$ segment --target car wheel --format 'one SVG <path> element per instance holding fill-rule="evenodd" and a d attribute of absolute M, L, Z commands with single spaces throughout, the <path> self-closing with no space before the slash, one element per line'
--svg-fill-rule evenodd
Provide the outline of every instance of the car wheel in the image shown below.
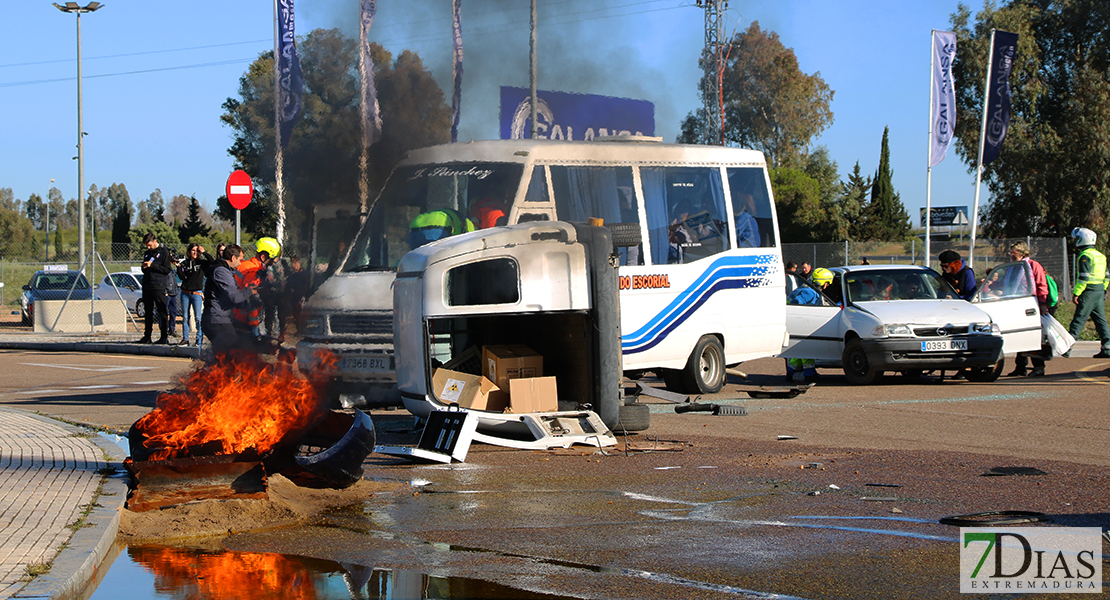
<path fill-rule="evenodd" d="M 1003 356 L 995 365 L 983 367 L 976 367 L 968 368 L 966 375 L 967 380 L 973 382 L 994 382 L 1000 377 L 1005 365 L 1005 360 Z"/>
<path fill-rule="evenodd" d="M 141 299 L 136 301 L 135 307 L 135 311 L 134 311 L 139 318 L 145 318 L 145 305 Z"/>
<path fill-rule="evenodd" d="M 870 366 L 860 338 L 854 338 L 846 344 L 842 357 L 843 368 L 848 381 L 854 385 L 870 385 L 881 373 Z"/>
<path fill-rule="evenodd" d="M 715 336 L 707 335 L 701 338 L 693 351 L 683 372 L 683 377 L 687 394 L 710 394 L 719 392 L 723 387 L 725 379 L 725 361 L 724 352 L 720 342 Z"/>

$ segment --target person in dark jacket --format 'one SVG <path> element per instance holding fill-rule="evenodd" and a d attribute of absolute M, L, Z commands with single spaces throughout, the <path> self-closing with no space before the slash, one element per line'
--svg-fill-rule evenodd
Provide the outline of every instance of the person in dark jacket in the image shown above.
<path fill-rule="evenodd" d="M 242 336 L 233 324 L 232 309 L 249 306 L 253 298 L 257 301 L 257 296 L 253 288 L 240 288 L 236 282 L 234 272 L 242 261 L 242 249 L 237 245 L 233 244 L 224 247 L 205 285 L 203 314 L 202 319 L 204 333 L 210 341 L 214 357 L 230 350 L 250 348 L 251 341 Z"/>
<path fill-rule="evenodd" d="M 193 243 L 187 247 L 186 256 L 178 265 L 177 272 L 181 280 L 181 291 L 180 298 L 183 334 L 182 345 L 188 346 L 192 344 L 190 340 L 190 329 L 189 320 L 191 311 L 195 325 L 195 342 L 198 349 L 202 344 L 203 339 L 201 322 L 203 312 L 204 286 L 207 272 L 213 268 L 215 260 L 201 245 Z"/>
<path fill-rule="evenodd" d="M 142 286 L 145 315 L 144 321 L 145 334 L 137 343 L 144 344 L 152 343 L 151 339 L 154 318 L 158 318 L 160 335 L 159 339 L 153 343 L 160 344 L 168 344 L 168 335 L 166 293 L 173 270 L 173 264 L 170 250 L 159 243 L 154 233 L 150 232 L 143 238 L 146 250 L 142 264 L 143 279 Z"/>
<path fill-rule="evenodd" d="M 950 283 L 960 298 L 970 302 L 977 290 L 977 284 L 975 276 L 971 267 L 967 266 L 958 253 L 952 250 L 947 250 L 939 253 L 938 260 L 942 268 L 942 278 Z"/>

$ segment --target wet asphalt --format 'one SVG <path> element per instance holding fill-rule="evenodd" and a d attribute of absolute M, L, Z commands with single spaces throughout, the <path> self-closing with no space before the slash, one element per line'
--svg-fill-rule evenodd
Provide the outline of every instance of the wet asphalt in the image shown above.
<path fill-rule="evenodd" d="M 329 514 L 302 528 L 231 536 L 223 543 L 228 549 L 290 553 L 368 565 L 487 580 L 525 590 L 579 598 L 958 598 L 958 528 L 937 522 L 942 517 L 990 511 L 1017 510 L 1045 513 L 1044 525 L 1109 527 L 1110 399 L 1105 362 L 1080 359 L 1054 360 L 1045 379 L 1003 378 L 995 384 L 889 377 L 868 388 L 851 387 L 833 371 L 816 387 L 794 399 L 750 399 L 745 391 L 779 384 L 778 361 L 768 359 L 747 364 L 748 381 L 732 378 L 723 393 L 698 400 L 745 406 L 746 417 L 673 412 L 673 405 L 652 400 L 652 428 L 625 438 L 634 451 L 583 449 L 536 453 L 474 444 L 464 464 L 418 465 L 378 454 L 368 458 L 366 477 L 410 482 L 409 491 Z M 416 443 L 406 412 L 374 412 L 380 443 Z M 986 476 L 995 467 L 1034 467 L 1044 475 Z"/>

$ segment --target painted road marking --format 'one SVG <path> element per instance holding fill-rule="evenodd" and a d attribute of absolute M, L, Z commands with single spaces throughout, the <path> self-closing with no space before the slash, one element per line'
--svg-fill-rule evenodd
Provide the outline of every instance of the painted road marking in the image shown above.
<path fill-rule="evenodd" d="M 105 372 L 114 372 L 136 370 L 145 370 L 149 367 L 133 366 L 113 366 L 91 365 L 69 364 L 52 364 L 30 363 L 17 363 L 26 366 L 38 366 L 42 367 L 68 369 L 84 371 Z"/>
<path fill-rule="evenodd" d="M 1101 385 L 1110 385 L 1110 382 L 1108 382 L 1103 379 L 1096 379 L 1085 374 L 1088 372 L 1095 370 L 1103 370 L 1110 365 L 1110 363 L 1097 363 L 1099 364 L 1092 365 L 1076 371 L 1076 375 L 1081 379 L 1087 382 L 1100 384 Z"/>

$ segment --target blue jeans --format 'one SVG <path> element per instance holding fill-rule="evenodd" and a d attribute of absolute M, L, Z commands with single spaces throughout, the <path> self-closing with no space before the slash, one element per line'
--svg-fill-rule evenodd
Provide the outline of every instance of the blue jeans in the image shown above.
<path fill-rule="evenodd" d="M 180 295 L 182 315 L 183 342 L 188 342 L 190 338 L 189 315 L 191 308 L 196 324 L 196 344 L 199 348 L 202 343 L 202 339 L 201 322 L 203 310 L 203 294 L 199 293 L 193 293 L 182 291 Z"/>

